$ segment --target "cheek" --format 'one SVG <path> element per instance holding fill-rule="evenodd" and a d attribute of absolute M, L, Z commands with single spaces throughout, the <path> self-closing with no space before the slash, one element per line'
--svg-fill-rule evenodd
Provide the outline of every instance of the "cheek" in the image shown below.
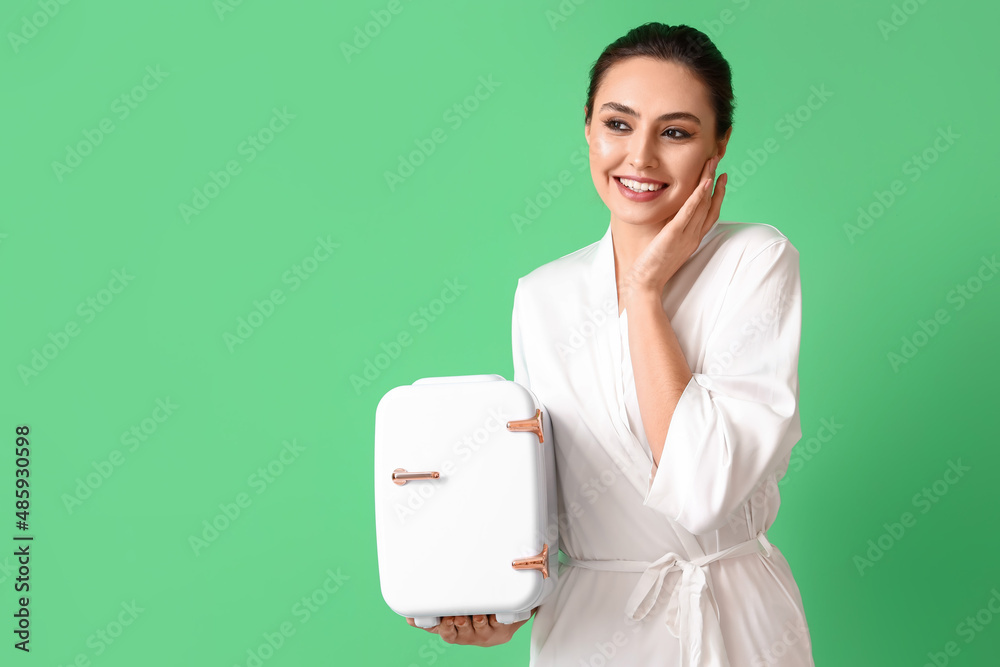
<path fill-rule="evenodd" d="M 676 184 L 671 188 L 675 190 L 670 201 L 671 201 L 671 205 L 678 208 L 683 205 L 685 201 L 687 201 L 695 190 L 695 184 L 688 182 Z"/>
<path fill-rule="evenodd" d="M 589 153 L 591 164 L 600 167 L 604 167 L 610 161 L 614 160 L 617 149 L 613 143 L 600 137 L 592 137 L 589 147 Z"/>
<path fill-rule="evenodd" d="M 674 166 L 674 171 L 679 188 L 690 194 L 701 180 L 701 174 L 705 160 L 701 158 L 701 153 L 682 156 L 678 156 L 678 160 Z"/>
<path fill-rule="evenodd" d="M 607 178 L 607 173 L 611 166 L 612 161 L 610 156 L 606 152 L 607 146 L 592 140 L 590 144 L 589 153 L 589 162 L 591 175 L 595 185 L 599 188 L 605 187 Z"/>

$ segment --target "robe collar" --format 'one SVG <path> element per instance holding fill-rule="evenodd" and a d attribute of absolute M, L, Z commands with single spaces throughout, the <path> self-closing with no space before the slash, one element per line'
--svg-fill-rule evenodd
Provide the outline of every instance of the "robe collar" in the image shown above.
<path fill-rule="evenodd" d="M 619 307 L 612 233 L 610 223 L 603 237 L 597 242 L 590 271 L 591 285 L 588 296 L 590 309 L 598 309 L 606 315 L 595 333 L 594 342 L 601 369 L 595 392 L 600 392 L 603 405 L 607 406 L 612 426 L 617 438 L 601 443 L 613 460 L 627 464 L 626 476 L 639 493 L 644 497 L 647 489 L 648 473 L 652 465 L 652 457 L 629 427 L 624 395 L 622 327 L 626 312 L 619 319 L 618 312 Z"/>
<path fill-rule="evenodd" d="M 624 399 L 623 355 L 627 353 L 622 342 L 622 336 L 627 334 L 627 311 L 619 318 L 613 242 L 610 223 L 606 232 L 596 244 L 591 260 L 588 302 L 590 308 L 598 309 L 608 315 L 597 329 L 594 336 L 595 356 L 600 362 L 593 391 L 600 392 L 601 404 L 607 408 L 615 437 L 601 440 L 600 444 L 620 469 L 624 463 L 623 474 L 642 499 L 646 497 L 651 483 L 652 455 L 630 428 Z M 670 517 L 666 517 L 690 557 L 704 556 L 706 552 L 696 537 Z M 695 252 L 700 251 L 720 230 L 717 221 L 702 240 Z"/>

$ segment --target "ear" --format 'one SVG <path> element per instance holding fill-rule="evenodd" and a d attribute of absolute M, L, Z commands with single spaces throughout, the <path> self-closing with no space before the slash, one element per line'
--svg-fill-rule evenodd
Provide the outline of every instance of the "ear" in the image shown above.
<path fill-rule="evenodd" d="M 585 104 L 584 106 L 585 128 L 585 139 L 589 147 L 589 140 L 590 124 L 586 122 L 586 118 L 587 108 Z"/>
<path fill-rule="evenodd" d="M 731 125 L 722 138 L 718 140 L 717 145 L 717 154 L 720 160 L 724 157 L 727 148 L 728 142 L 731 136 L 732 131 L 732 127 Z"/>

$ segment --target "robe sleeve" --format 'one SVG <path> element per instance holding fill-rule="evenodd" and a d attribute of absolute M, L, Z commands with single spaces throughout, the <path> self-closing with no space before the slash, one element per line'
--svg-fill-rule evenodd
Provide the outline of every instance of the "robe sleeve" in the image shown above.
<path fill-rule="evenodd" d="M 525 387 L 530 389 L 530 385 L 524 353 L 519 318 L 519 293 L 521 289 L 521 283 L 519 278 L 515 291 L 512 315 L 512 351 L 514 375 L 513 381 Z"/>
<path fill-rule="evenodd" d="M 757 485 L 770 474 L 787 466 L 792 448 L 802 436 L 798 407 L 798 362 L 801 327 L 801 292 L 798 250 L 785 238 L 773 242 L 736 270 L 725 295 L 717 321 L 708 334 L 702 372 L 695 372 L 686 386 L 671 417 L 658 467 L 654 463 L 643 504 L 667 515 L 695 535 L 715 531 L 750 497 Z"/>

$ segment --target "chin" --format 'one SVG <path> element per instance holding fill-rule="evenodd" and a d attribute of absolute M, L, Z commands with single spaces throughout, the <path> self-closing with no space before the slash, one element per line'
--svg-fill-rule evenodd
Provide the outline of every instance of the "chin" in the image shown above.
<path fill-rule="evenodd" d="M 677 210 L 672 208 L 666 208 L 653 213 L 639 214 L 620 211 L 615 211 L 614 213 L 617 219 L 625 224 L 637 226 L 659 225 L 672 218 L 676 214 Z"/>

